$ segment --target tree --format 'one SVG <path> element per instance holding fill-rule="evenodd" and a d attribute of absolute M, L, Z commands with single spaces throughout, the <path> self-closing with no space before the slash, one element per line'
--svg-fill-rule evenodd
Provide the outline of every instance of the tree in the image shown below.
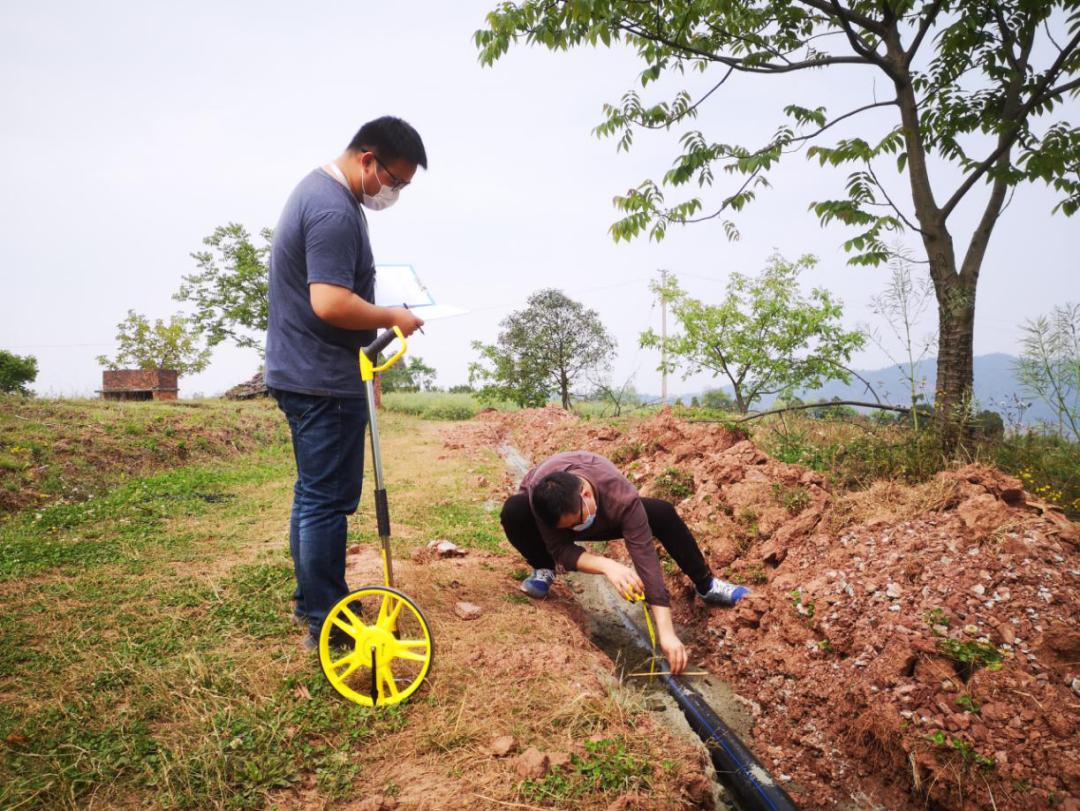
<path fill-rule="evenodd" d="M 703 392 L 701 399 L 701 403 L 703 407 L 713 410 L 722 411 L 731 411 L 735 409 L 735 402 L 727 392 L 722 389 L 710 389 Z"/>
<path fill-rule="evenodd" d="M 639 404 L 641 399 L 633 383 L 636 371 L 626 378 L 621 385 L 617 385 L 607 376 L 591 379 L 593 390 L 587 399 L 611 404 L 613 411 L 612 416 L 620 417 L 623 409 L 630 406 Z"/>
<path fill-rule="evenodd" d="M 235 223 L 218 227 L 202 242 L 211 249 L 190 254 L 199 267 L 199 272 L 185 276 L 179 291 L 174 296 L 174 300 L 191 303 L 194 307 L 194 323 L 207 337 L 207 343 L 210 348 L 230 339 L 240 348 L 253 348 L 263 354 L 268 320 L 268 263 L 272 233 L 271 229 L 265 228 L 259 231 L 263 244 L 256 247 L 245 227 Z"/>
<path fill-rule="evenodd" d="M 613 0 L 525 0 L 501 3 L 474 37 L 484 65 L 498 60 L 518 39 L 561 51 L 573 46 L 624 43 L 635 49 L 645 67 L 639 76 L 642 88 L 667 76 L 711 72 L 706 90 L 696 96 L 681 89 L 669 100 L 643 101 L 636 90 L 628 91 L 618 104 L 606 104 L 598 136 L 618 136 L 618 148 L 628 151 L 638 130 L 670 129 L 690 121 L 732 75 L 788 77 L 793 92 L 825 91 L 859 70 L 883 76 L 890 93 L 869 98 L 860 106 L 838 113 L 802 100 L 784 107 L 785 118 L 760 145 L 751 147 L 710 140 L 702 131 L 687 129 L 680 138 L 681 152 L 659 184 L 649 179 L 614 200 L 624 216 L 611 227 L 614 239 L 629 239 L 645 232 L 659 241 L 670 224 L 719 220 L 730 238 L 739 236 L 734 222 L 724 218 L 753 201 L 784 157 L 803 148 L 823 166 L 851 166 L 844 195 L 810 204 L 823 225 L 834 222 L 859 229 L 844 245 L 854 265 L 879 265 L 891 256 L 883 235 L 908 228 L 920 236 L 935 289 L 939 324 L 936 407 L 948 446 L 959 441 L 960 409 L 971 401 L 976 287 L 991 234 L 1013 188 L 1024 182 L 1044 181 L 1061 195 L 1055 208 L 1070 216 L 1080 208 L 1080 130 L 1063 119 L 1046 121 L 1065 97 L 1080 90 L 1080 19 L 1075 0 L 768 0 L 669 0 L 659 3 Z M 708 211 L 700 193 L 669 205 L 661 186 L 711 188 L 721 173 L 735 177 L 735 187 L 718 195 Z M 978 223 L 959 246 L 950 217 L 977 189 L 985 192 Z M 881 173 L 888 159 L 907 180 L 907 199 L 888 192 Z M 845 128 L 861 123 L 861 134 L 820 143 Z M 817 85 L 795 79 L 805 71 L 816 73 Z M 956 186 L 941 193 L 948 180 L 958 174 Z"/>
<path fill-rule="evenodd" d="M 167 324 L 161 319 L 155 320 L 152 326 L 145 316 L 129 310 L 126 319 L 118 324 L 117 340 L 119 348 L 115 358 L 110 360 L 107 356 L 97 356 L 98 363 L 112 370 L 128 368 L 175 370 L 179 376 L 200 372 L 208 366 L 211 352 L 210 348 L 201 345 L 201 332 L 190 319 L 181 314 L 173 315 Z"/>
<path fill-rule="evenodd" d="M 27 385 L 36 379 L 38 371 L 37 359 L 33 356 L 22 356 L 0 349 L 0 393 L 14 393 L 29 396 L 33 394 Z"/>
<path fill-rule="evenodd" d="M 919 429 L 919 401 L 925 398 L 920 391 L 921 383 L 918 373 L 919 364 L 937 344 L 937 334 L 931 334 L 920 339 L 913 336 L 913 332 L 929 305 L 933 292 L 932 282 L 929 277 L 913 278 L 909 261 L 899 253 L 890 260 L 890 279 L 885 291 L 871 300 L 871 311 L 885 320 L 895 340 L 900 343 L 904 356 L 902 362 L 896 359 L 878 332 L 868 330 L 867 334 L 900 370 L 908 387 L 911 407 L 910 414 L 913 428 Z"/>
<path fill-rule="evenodd" d="M 744 415 L 760 397 L 805 387 L 816 388 L 831 379 L 850 380 L 844 365 L 865 342 L 862 332 L 841 329 L 842 305 L 825 290 L 814 288 L 808 297 L 803 297 L 798 283 L 798 274 L 817 263 L 811 255 L 791 263 L 774 254 L 763 272 L 754 279 L 735 272 L 730 275 L 724 300 L 719 305 L 707 305 L 684 294 L 673 275 L 665 283 L 653 283 L 654 291 L 670 304 L 681 333 L 669 335 L 666 341 L 667 372 L 682 368 L 685 378 L 704 369 L 725 377 L 732 387 L 736 409 Z M 641 347 L 664 348 L 665 341 L 651 329 L 641 334 Z"/>
<path fill-rule="evenodd" d="M 1022 328 L 1024 334 L 1021 340 L 1022 352 L 1016 367 L 1017 376 L 1024 387 L 1047 402 L 1058 415 L 1058 433 L 1064 435 L 1066 425 L 1076 441 L 1080 441 L 1080 304 L 1066 303 L 1055 308 L 1051 314 L 1026 321 Z"/>
<path fill-rule="evenodd" d="M 543 289 L 531 295 L 524 310 L 513 313 L 501 322 L 497 343 L 489 346 L 475 340 L 471 346 L 480 354 L 480 360 L 471 363 L 469 369 L 470 383 L 481 385 L 479 394 L 483 400 L 505 399 L 524 407 L 542 406 L 553 394 L 558 394 L 563 408 L 570 409 L 570 393 L 575 381 L 608 368 L 617 344 L 600 321 L 598 314 L 554 289 Z"/>
<path fill-rule="evenodd" d="M 437 371 L 427 365 L 418 357 L 413 357 L 398 362 L 385 372 L 380 374 L 381 382 L 381 388 L 384 393 L 399 391 L 415 392 L 420 391 L 430 391 L 433 387 Z"/>

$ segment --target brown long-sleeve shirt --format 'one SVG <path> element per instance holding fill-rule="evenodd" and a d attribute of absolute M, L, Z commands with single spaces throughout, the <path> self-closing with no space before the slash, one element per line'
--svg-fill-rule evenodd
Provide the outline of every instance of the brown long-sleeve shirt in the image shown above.
<path fill-rule="evenodd" d="M 644 583 L 646 600 L 650 605 L 670 607 L 670 599 L 664 583 L 651 529 L 638 491 L 609 460 L 587 451 L 571 451 L 553 455 L 529 471 L 522 480 L 521 492 L 527 494 L 532 509 L 532 490 L 541 479 L 555 472 L 565 472 L 582 477 L 591 483 L 596 496 L 597 516 L 591 527 L 583 532 L 550 528 L 532 511 L 545 545 L 556 561 L 569 571 L 576 570 L 578 558 L 586 551 L 576 542 L 624 539 L 635 569 Z"/>

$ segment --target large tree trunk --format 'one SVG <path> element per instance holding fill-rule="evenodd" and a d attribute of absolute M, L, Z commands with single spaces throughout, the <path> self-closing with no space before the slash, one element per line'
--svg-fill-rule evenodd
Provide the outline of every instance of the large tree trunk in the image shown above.
<path fill-rule="evenodd" d="M 939 335 L 938 344 L 937 375 L 934 408 L 935 421 L 941 431 L 946 450 L 952 452 L 963 442 L 973 397 L 973 346 L 975 307 L 975 289 L 965 290 L 959 282 L 953 282 L 946 293 L 938 296 Z"/>

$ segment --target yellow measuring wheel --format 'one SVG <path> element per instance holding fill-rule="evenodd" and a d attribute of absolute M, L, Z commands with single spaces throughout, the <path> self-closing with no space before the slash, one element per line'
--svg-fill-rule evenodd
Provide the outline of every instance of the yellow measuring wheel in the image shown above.
<path fill-rule="evenodd" d="M 347 699 L 364 706 L 384 706 L 404 701 L 417 690 L 430 670 L 434 655 L 434 643 L 427 620 L 413 601 L 394 587 L 390 540 L 389 508 L 382 466 L 373 382 L 375 374 L 386 370 L 404 356 L 407 346 L 401 331 L 396 327 L 381 334 L 376 341 L 360 353 L 360 369 L 367 396 L 375 482 L 375 505 L 384 574 L 384 585 L 363 587 L 345 596 L 331 608 L 322 626 L 319 638 L 319 657 L 323 672 L 337 692 Z M 396 339 L 400 339 L 400 350 L 381 365 L 375 365 L 378 354 Z"/>
<path fill-rule="evenodd" d="M 420 609 L 405 595 L 391 588 L 374 586 L 359 589 L 342 598 L 330 611 L 320 633 L 319 652 L 323 671 L 334 688 L 345 698 L 365 706 L 384 706 L 405 700 L 417 690 L 430 670 L 434 651 L 429 627 Z"/>

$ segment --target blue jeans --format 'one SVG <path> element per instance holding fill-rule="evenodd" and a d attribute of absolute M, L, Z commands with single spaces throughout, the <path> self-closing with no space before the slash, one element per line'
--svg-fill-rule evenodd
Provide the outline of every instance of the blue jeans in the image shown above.
<path fill-rule="evenodd" d="M 356 511 L 361 495 L 368 407 L 366 397 L 331 397 L 310 395 L 274 389 L 272 393 L 289 423 L 297 469 L 290 523 L 290 549 L 297 583 L 294 595 L 296 614 L 308 621 L 312 634 L 317 636 L 324 620 L 332 605 L 349 591 L 345 578 L 347 517 Z"/>

